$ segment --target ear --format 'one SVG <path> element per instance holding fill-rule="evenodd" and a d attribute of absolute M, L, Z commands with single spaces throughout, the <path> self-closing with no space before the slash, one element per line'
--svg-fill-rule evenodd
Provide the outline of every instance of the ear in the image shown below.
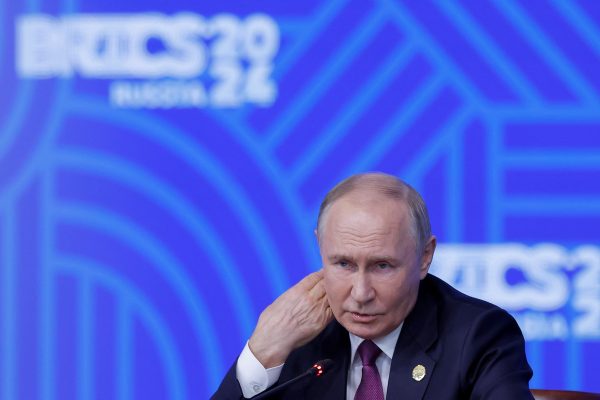
<path fill-rule="evenodd" d="M 432 261 L 436 246 L 437 239 L 433 234 L 425 245 L 423 249 L 422 256 L 421 255 L 420 278 L 424 279 L 428 272 Z"/>

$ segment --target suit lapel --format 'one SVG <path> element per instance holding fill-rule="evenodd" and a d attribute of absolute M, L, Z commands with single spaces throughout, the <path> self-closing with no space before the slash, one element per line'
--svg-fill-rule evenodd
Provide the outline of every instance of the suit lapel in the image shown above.
<path fill-rule="evenodd" d="M 402 348 L 396 347 L 395 353 L 392 362 L 388 384 L 387 395 L 388 400 L 402 399 L 405 400 L 421 400 L 426 389 L 435 366 L 435 361 L 418 345 L 416 341 L 412 340 L 401 344 Z"/>
<path fill-rule="evenodd" d="M 421 400 L 430 381 L 436 362 L 427 351 L 436 340 L 438 335 L 437 322 L 437 306 L 426 290 L 420 290 L 416 305 L 404 322 L 401 333 L 396 345 L 392 361 L 387 392 L 387 400 L 401 399 L 406 400 Z"/>

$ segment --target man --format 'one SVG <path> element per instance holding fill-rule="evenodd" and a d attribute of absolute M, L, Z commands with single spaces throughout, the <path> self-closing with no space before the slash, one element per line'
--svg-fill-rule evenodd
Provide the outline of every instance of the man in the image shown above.
<path fill-rule="evenodd" d="M 239 358 L 225 378 L 213 399 L 233 399 L 248 398 L 289 380 L 305 371 L 316 361 L 328 358 L 336 361 L 335 369 L 321 377 L 303 382 L 271 397 L 277 399 L 418 400 L 472 399 L 505 400 L 532 399 L 528 386 L 532 373 L 525 356 L 523 336 L 514 319 L 498 307 L 462 294 L 428 273 L 436 245 L 436 237 L 431 235 L 429 220 L 424 202 L 416 191 L 395 177 L 379 173 L 353 175 L 332 189 L 322 203 L 315 232 L 322 257 L 322 270 L 309 275 L 278 298 L 261 314 L 256 328 Z"/>

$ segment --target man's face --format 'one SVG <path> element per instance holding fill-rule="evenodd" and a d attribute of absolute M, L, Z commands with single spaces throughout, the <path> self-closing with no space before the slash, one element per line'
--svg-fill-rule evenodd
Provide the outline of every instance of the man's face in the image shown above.
<path fill-rule="evenodd" d="M 318 237 L 324 271 L 324 280 L 329 304 L 336 319 L 350 332 L 362 338 L 373 339 L 386 335 L 399 325 L 412 309 L 416 301 L 420 280 L 426 276 L 431 256 L 417 257 L 415 240 L 411 232 L 411 221 L 407 206 L 401 201 L 384 198 L 380 195 L 351 193 L 334 202 L 324 216 Z M 431 250 L 432 257 L 435 244 L 434 238 Z"/>

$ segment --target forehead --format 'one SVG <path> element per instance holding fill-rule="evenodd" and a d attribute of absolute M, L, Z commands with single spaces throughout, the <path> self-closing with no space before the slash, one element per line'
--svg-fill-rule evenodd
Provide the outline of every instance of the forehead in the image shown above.
<path fill-rule="evenodd" d="M 410 218 L 408 208 L 404 201 L 370 193 L 357 193 L 340 198 L 334 202 L 326 212 L 322 221 L 322 234 L 326 231 L 335 231 L 339 234 L 345 232 L 359 235 L 380 234 L 388 235 L 397 233 L 401 234 L 410 231 Z"/>
<path fill-rule="evenodd" d="M 341 199 L 334 203 L 323 221 L 323 228 L 319 235 L 319 243 L 322 255 L 332 262 L 337 258 L 349 258 L 366 262 L 375 258 L 379 261 L 386 258 L 390 260 L 406 260 L 414 251 L 416 244 L 410 228 L 408 209 L 402 200 L 376 198 L 372 199 L 361 198 L 357 199 Z"/>

